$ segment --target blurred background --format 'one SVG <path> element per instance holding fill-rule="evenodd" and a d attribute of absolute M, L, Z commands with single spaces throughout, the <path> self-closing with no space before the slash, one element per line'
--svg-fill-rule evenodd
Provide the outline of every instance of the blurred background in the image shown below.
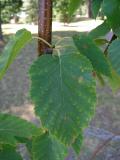
<path fill-rule="evenodd" d="M 120 92 L 114 93 L 110 90 L 109 86 L 100 86 L 98 83 L 97 87 L 98 99 L 98 103 L 95 115 L 89 127 L 85 132 L 85 138 L 84 142 L 79 158 L 77 158 L 70 150 L 70 154 L 68 158 L 70 160 L 78 159 L 79 160 L 120 160 Z M 35 123 L 37 121 L 33 111 L 33 106 L 30 100 L 29 95 L 29 88 L 30 84 L 28 71 L 31 64 L 37 57 L 37 41 L 34 40 L 24 48 L 21 53 L 14 62 L 8 70 L 7 74 L 4 77 L 0 82 L 0 112 L 15 114 L 20 116 Z M 25 28 L 31 31 L 33 35 L 37 35 L 38 28 L 37 24 L 38 14 L 38 0 L 0 0 L 0 55 L 4 47 L 12 35 L 18 30 L 22 28 Z M 69 0 L 53 0 L 53 43 L 54 43 L 61 38 L 66 36 L 69 37 L 78 32 L 89 32 L 94 28 L 102 23 L 104 18 L 100 12 L 96 20 L 93 19 L 91 8 L 91 0 L 82 0 L 82 4 L 75 15 L 69 20 L 68 12 Z M 72 43 L 71 38 L 62 42 L 65 44 Z M 109 40 L 109 35 L 107 35 Z M 24 158 L 27 160 L 27 157 Z"/>

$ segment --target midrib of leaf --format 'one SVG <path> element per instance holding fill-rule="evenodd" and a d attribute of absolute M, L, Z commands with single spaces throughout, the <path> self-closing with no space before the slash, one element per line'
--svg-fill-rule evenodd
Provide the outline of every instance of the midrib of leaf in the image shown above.
<path fill-rule="evenodd" d="M 61 109 L 62 107 L 65 112 L 64 104 L 65 92 L 64 94 L 63 87 L 63 76 L 62 69 L 63 71 L 62 62 L 61 53 L 62 52 L 58 51 L 59 65 L 60 79 L 60 83 L 61 97 Z M 68 97 L 65 98 L 68 100 L 69 104 L 71 104 L 70 100 L 71 101 Z M 64 115 L 64 118 L 67 118 L 66 112 Z M 74 121 L 71 117 L 71 121 L 73 124 Z M 64 65 L 63 64 L 63 66 L 64 66 Z M 67 84 L 66 83 L 66 85 L 67 85 Z M 69 87 L 70 87 L 70 86 L 69 85 Z M 69 93 L 69 92 L 68 91 L 68 93 Z M 76 94 L 77 94 L 77 93 L 76 92 Z M 59 112 L 58 113 L 59 115 Z"/>

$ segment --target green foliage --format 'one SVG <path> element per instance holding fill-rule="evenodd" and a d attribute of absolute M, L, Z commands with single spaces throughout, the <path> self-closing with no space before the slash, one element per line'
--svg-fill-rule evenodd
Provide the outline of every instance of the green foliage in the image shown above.
<path fill-rule="evenodd" d="M 53 137 L 48 133 L 44 133 L 38 136 L 33 139 L 33 160 L 64 160 L 64 158 L 65 158 L 67 154 L 67 150 L 65 146 L 58 141 L 55 137 Z"/>
<path fill-rule="evenodd" d="M 22 158 L 18 152 L 16 152 L 16 147 L 6 144 L 2 145 L 0 143 L 0 160 L 22 160 Z"/>
<path fill-rule="evenodd" d="M 69 22 L 73 19 L 74 15 L 74 12 L 77 11 L 75 10 L 79 8 L 79 6 L 84 4 L 85 0 L 63 0 L 57 1 L 59 0 L 53 0 L 53 7 L 55 12 L 56 10 L 56 16 L 58 13 L 60 17 L 59 17 L 61 21 L 68 23 Z"/>
<path fill-rule="evenodd" d="M 38 17 L 38 0 L 28 0 L 28 4 L 27 4 L 25 9 L 28 16 L 27 17 L 26 21 L 32 23 L 30 22 L 35 23 L 37 23 Z"/>
<path fill-rule="evenodd" d="M 119 59 L 120 55 L 120 40 L 118 39 L 116 40 L 114 40 L 110 46 L 108 51 L 109 55 L 108 56 L 110 60 L 110 62 L 111 62 L 113 67 L 116 72 L 120 75 L 120 57 Z"/>
<path fill-rule="evenodd" d="M 83 136 L 82 135 L 78 135 L 78 137 L 77 137 L 72 145 L 73 148 L 78 155 L 80 152 L 80 151 L 82 144 L 83 140 Z"/>
<path fill-rule="evenodd" d="M 110 83 L 112 87 L 113 91 L 115 91 L 119 89 L 120 89 L 120 39 L 116 39 L 118 40 L 114 40 L 110 46 L 108 50 L 108 57 L 110 61 L 113 68 L 112 73 L 112 79 L 109 80 Z"/>
<path fill-rule="evenodd" d="M 93 39 L 95 39 L 99 37 L 105 36 L 111 29 L 107 21 L 105 20 L 103 23 L 91 31 L 89 34 Z"/>
<path fill-rule="evenodd" d="M 114 31 L 120 27 L 120 19 L 119 21 L 120 13 L 120 1 L 118 0 L 108 0 L 110 1 L 106 0 L 103 0 L 103 2 L 102 9 L 104 13 L 107 17 L 108 22 Z"/>
<path fill-rule="evenodd" d="M 83 0 L 70 0 L 69 7 L 69 15 L 72 16 L 76 10 L 81 6 L 79 5 L 83 3 Z"/>
<path fill-rule="evenodd" d="M 16 144 L 17 140 L 16 136 L 17 137 L 27 137 L 25 138 L 30 137 L 28 138 L 32 137 L 33 133 L 34 135 L 37 130 L 37 126 L 36 128 L 34 125 L 27 121 L 19 118 L 19 117 L 14 116 L 5 114 L 0 114 L 0 144 L 2 143 L 9 144 L 7 143 L 12 144 Z"/>
<path fill-rule="evenodd" d="M 0 80 L 3 77 L 6 71 L 11 64 L 20 52 L 21 49 L 30 41 L 32 37 L 30 32 L 25 29 L 23 29 L 19 31 L 13 36 L 5 47 L 5 50 L 4 48 L 3 52 L 0 57 Z"/>
<path fill-rule="evenodd" d="M 86 56 L 91 62 L 95 71 L 104 75 L 111 77 L 111 71 L 110 66 L 106 58 L 102 52 L 96 45 L 90 36 L 83 34 L 79 34 L 81 35 L 77 35 L 73 36 L 73 38 L 74 42 L 80 53 Z"/>
<path fill-rule="evenodd" d="M 60 21 L 65 22 L 63 23 L 68 23 L 69 21 L 69 16 L 68 12 L 69 4 L 70 3 L 69 0 L 65 1 L 66 0 L 62 0 L 60 1 L 54 0 L 53 3 L 54 8 L 57 13 L 58 15 L 59 13 L 59 17 Z"/>
<path fill-rule="evenodd" d="M 97 46 L 102 46 L 109 43 L 106 39 L 102 38 L 99 38 L 94 40 Z"/>
<path fill-rule="evenodd" d="M 10 22 L 10 20 L 13 16 L 14 18 L 14 15 L 18 13 L 18 11 L 19 13 L 23 4 L 23 1 L 21 0 L 3 0 L 0 2 L 1 16 L 2 20 L 4 23 L 8 22 L 6 23 Z"/>
<path fill-rule="evenodd" d="M 31 87 L 31 98 L 35 105 L 35 110 L 37 115 L 40 116 L 43 126 L 50 130 L 50 132 L 58 138 L 67 145 L 69 145 L 74 142 L 74 141 L 79 134 L 82 135 L 83 128 L 87 126 L 94 112 L 95 107 L 96 103 L 95 84 L 94 78 L 92 76 L 92 67 L 89 61 L 82 55 L 73 53 L 74 54 L 61 54 L 60 56 L 42 55 L 38 60 L 34 62 L 30 70 L 31 82 L 32 82 Z"/>
<path fill-rule="evenodd" d="M 94 18 L 96 18 L 98 14 L 101 7 L 101 5 L 103 1 L 104 0 L 92 0 L 92 10 Z"/>
<path fill-rule="evenodd" d="M 112 78 L 108 79 L 110 81 L 108 81 L 113 92 L 115 92 L 119 90 L 120 88 L 120 78 L 119 74 L 116 74 L 118 73 L 114 70 L 112 70 Z"/>

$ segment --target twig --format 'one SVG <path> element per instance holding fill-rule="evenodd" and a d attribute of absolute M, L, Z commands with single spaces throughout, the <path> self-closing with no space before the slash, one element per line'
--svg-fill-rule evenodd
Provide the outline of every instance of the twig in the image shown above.
<path fill-rule="evenodd" d="M 107 46 L 104 51 L 104 53 L 107 57 L 107 52 L 110 45 L 116 38 L 117 40 L 117 37 L 114 33 L 113 35 Z"/>
<path fill-rule="evenodd" d="M 103 148 L 107 145 L 108 145 L 108 144 L 115 136 L 115 135 L 111 137 L 107 140 L 102 143 L 103 144 L 98 145 L 98 146 L 94 152 L 93 153 L 89 160 L 94 160 L 100 151 L 104 149 Z"/>

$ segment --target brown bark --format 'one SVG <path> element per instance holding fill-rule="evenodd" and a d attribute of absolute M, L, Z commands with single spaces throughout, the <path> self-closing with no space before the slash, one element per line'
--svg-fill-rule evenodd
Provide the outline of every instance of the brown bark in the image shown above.
<path fill-rule="evenodd" d="M 47 41 L 47 42 L 51 44 L 52 30 L 52 0 L 39 0 L 38 3 L 39 8 L 38 19 L 38 35 L 41 39 L 42 38 Z M 44 53 L 50 53 L 51 55 L 52 51 L 50 47 L 43 42 L 39 40 L 38 41 L 38 54 L 40 55 Z"/>

